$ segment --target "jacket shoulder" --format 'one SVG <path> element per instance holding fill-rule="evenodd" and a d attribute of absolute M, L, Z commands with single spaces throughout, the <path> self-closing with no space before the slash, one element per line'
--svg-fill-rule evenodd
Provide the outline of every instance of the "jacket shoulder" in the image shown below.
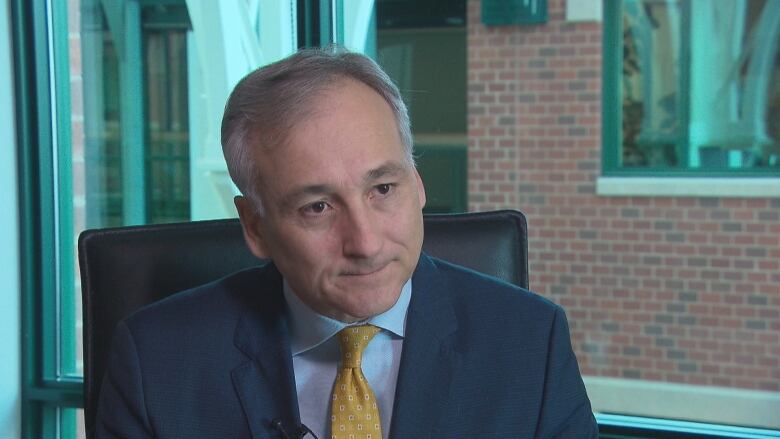
<path fill-rule="evenodd" d="M 237 315 L 243 310 L 264 306 L 263 301 L 274 302 L 281 297 L 281 278 L 273 266 L 269 264 L 239 271 L 209 283 L 190 289 L 176 293 L 163 299 L 145 306 L 135 312 L 125 319 L 125 323 L 132 330 L 147 328 L 152 329 L 202 326 L 214 321 L 216 325 L 227 316 Z"/>
<path fill-rule="evenodd" d="M 454 300 L 471 303 L 475 306 L 487 308 L 492 313 L 514 312 L 518 308 L 535 313 L 549 314 L 551 315 L 561 310 L 561 307 L 548 299 L 529 290 L 502 280 L 453 263 L 436 258 L 428 257 L 434 269 L 448 285 L 448 292 L 452 295 Z"/>

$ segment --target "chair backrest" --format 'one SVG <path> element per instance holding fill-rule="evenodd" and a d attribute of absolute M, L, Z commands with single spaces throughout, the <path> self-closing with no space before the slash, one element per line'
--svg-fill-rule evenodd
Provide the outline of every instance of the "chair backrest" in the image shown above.
<path fill-rule="evenodd" d="M 246 247 L 238 219 L 140 226 L 84 231 L 79 238 L 79 260 L 82 280 L 85 423 L 89 438 L 94 429 L 95 412 L 114 329 L 121 320 L 140 308 L 174 293 L 218 279 L 233 272 L 262 263 Z M 526 288 L 528 280 L 526 220 L 522 213 L 515 211 L 490 212 L 425 216 L 424 251 L 433 256 L 453 262 Z"/>

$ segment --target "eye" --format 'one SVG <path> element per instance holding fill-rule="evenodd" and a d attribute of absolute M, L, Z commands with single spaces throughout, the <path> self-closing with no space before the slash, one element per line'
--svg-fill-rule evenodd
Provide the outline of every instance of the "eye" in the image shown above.
<path fill-rule="evenodd" d="M 386 184 L 380 184 L 375 186 L 374 188 L 376 192 L 378 194 L 383 196 L 389 194 L 392 190 L 394 186 L 394 184 L 384 183 Z"/>
<path fill-rule="evenodd" d="M 327 211 L 331 207 L 324 201 L 317 201 L 307 205 L 302 208 L 303 213 L 307 215 L 321 215 Z"/>

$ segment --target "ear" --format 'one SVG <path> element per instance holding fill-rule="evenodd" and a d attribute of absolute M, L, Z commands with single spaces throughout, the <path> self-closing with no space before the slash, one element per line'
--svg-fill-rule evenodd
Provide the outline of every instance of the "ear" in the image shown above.
<path fill-rule="evenodd" d="M 418 197 L 420 208 L 424 207 L 426 203 L 426 195 L 424 185 L 422 180 L 415 166 L 414 172 L 416 183 L 417 183 Z"/>
<path fill-rule="evenodd" d="M 233 198 L 236 207 L 242 227 L 245 241 L 251 252 L 257 257 L 263 259 L 268 259 L 269 257 L 265 240 L 262 231 L 262 223 L 263 219 L 250 200 L 242 196 L 237 196 Z"/>

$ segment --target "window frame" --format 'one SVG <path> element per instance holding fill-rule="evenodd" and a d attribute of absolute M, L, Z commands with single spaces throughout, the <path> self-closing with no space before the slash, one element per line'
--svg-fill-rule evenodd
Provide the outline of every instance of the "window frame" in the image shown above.
<path fill-rule="evenodd" d="M 56 246 L 72 243 L 72 231 L 61 241 L 56 240 L 69 221 L 57 222 L 56 216 L 69 216 L 69 212 L 56 205 L 54 194 L 56 180 L 69 179 L 69 162 L 62 163 L 62 152 L 54 154 L 55 141 L 68 138 L 65 145 L 69 145 L 70 128 L 59 126 L 54 130 L 52 111 L 68 111 L 67 107 L 52 108 L 52 82 L 67 78 L 67 50 L 64 71 L 61 59 L 50 59 L 49 39 L 59 30 L 51 24 L 67 16 L 64 3 L 52 2 L 51 7 L 44 0 L 15 0 L 11 2 L 16 107 L 16 123 L 19 155 L 20 251 L 22 322 L 22 436 L 27 437 L 52 437 L 60 424 L 53 421 L 62 416 L 65 423 L 75 422 L 75 412 L 59 410 L 63 408 L 79 408 L 82 404 L 81 381 L 57 377 L 60 315 L 55 292 L 58 276 L 63 276 Z M 60 103 L 70 104 L 65 95 Z M 72 262 L 72 257 L 69 253 L 64 256 Z M 65 175 L 58 171 L 67 168 Z M 67 44 L 67 37 L 59 44 Z M 70 301 L 74 298 L 71 290 Z"/>
<path fill-rule="evenodd" d="M 61 249 L 76 249 L 73 234 L 73 210 L 70 199 L 58 196 L 59 192 L 72 193 L 70 121 L 60 116 L 70 114 L 68 34 L 68 2 L 48 0 L 11 0 L 10 5 L 18 160 L 20 236 L 20 261 L 22 393 L 22 437 L 57 437 L 63 431 L 74 431 L 77 421 L 77 409 L 83 408 L 83 379 L 76 376 L 61 376 L 60 365 L 72 360 L 75 354 L 74 313 L 59 310 L 73 309 L 76 298 L 74 287 L 74 251 Z M 332 37 L 331 19 L 334 8 L 329 0 L 297 0 L 300 46 L 313 46 Z M 158 3 L 153 0 L 128 0 L 135 8 Z M 160 4 L 179 3 L 183 0 L 159 0 Z M 132 137 L 142 137 L 144 133 L 127 133 Z M 130 112 L 137 115 L 139 109 L 129 108 Z M 129 218 L 132 223 L 143 218 Z"/>
<path fill-rule="evenodd" d="M 755 168 L 716 168 L 664 167 L 625 167 L 621 165 L 622 149 L 622 98 L 621 75 L 623 59 L 623 36 L 622 17 L 624 0 L 616 0 L 603 2 L 602 69 L 602 177 L 673 177 L 742 178 L 758 177 L 780 178 L 780 171 L 777 167 Z M 688 139 L 690 112 L 690 66 L 690 27 L 691 5 L 690 0 L 681 0 L 682 7 L 680 49 L 681 56 L 680 75 L 678 89 L 683 91 L 681 98 L 679 122 L 682 132 L 680 136 L 684 142 L 677 148 L 683 152 L 681 161 L 687 163 L 689 146 Z"/>

